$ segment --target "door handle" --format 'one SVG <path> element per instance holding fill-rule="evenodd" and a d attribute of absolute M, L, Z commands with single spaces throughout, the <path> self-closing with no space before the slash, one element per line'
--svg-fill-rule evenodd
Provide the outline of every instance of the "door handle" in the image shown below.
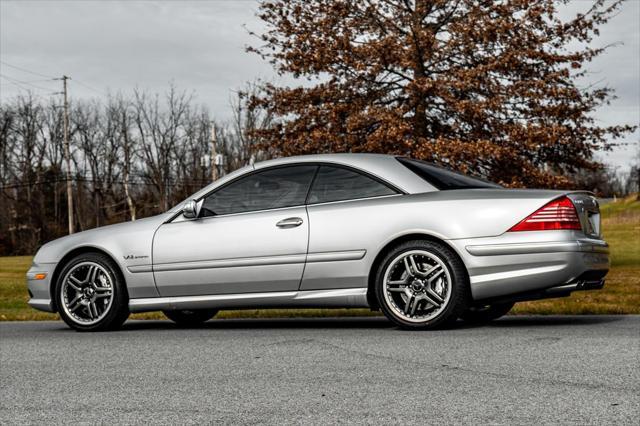
<path fill-rule="evenodd" d="M 276 226 L 280 228 L 291 228 L 299 226 L 303 223 L 302 219 L 298 217 L 290 217 L 292 218 L 287 218 L 280 221 L 276 223 Z"/>

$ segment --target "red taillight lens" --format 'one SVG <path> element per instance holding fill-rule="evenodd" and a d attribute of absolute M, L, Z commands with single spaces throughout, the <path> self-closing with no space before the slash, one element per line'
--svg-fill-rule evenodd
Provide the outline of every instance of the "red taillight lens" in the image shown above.
<path fill-rule="evenodd" d="M 568 197 L 564 196 L 547 204 L 511 228 L 508 232 L 519 231 L 556 230 L 581 230 L 581 224 L 576 211 L 575 207 L 572 202 Z"/>

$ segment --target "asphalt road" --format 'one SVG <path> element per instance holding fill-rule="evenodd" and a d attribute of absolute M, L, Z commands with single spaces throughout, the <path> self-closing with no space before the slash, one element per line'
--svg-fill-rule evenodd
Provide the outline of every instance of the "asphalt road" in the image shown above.
<path fill-rule="evenodd" d="M 89 334 L 72 332 L 60 322 L 0 323 L 0 424 L 33 423 L 244 423 L 297 423 L 532 424 L 539 423 L 586 424 L 637 424 L 640 413 L 640 316 L 585 316 L 577 317 L 508 317 L 485 327 L 462 327 L 434 332 L 405 332 L 394 328 L 383 318 L 344 319 L 214 320 L 199 329 L 178 329 L 167 321 L 129 321 L 121 332 Z"/>

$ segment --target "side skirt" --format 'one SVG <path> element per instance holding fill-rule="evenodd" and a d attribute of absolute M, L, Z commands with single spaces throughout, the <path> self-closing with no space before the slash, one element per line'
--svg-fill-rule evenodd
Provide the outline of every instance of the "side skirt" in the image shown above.
<path fill-rule="evenodd" d="M 192 296 L 164 297 L 130 299 L 129 304 L 130 312 L 141 312 L 163 310 L 201 309 L 286 308 L 362 308 L 369 307 L 367 300 L 367 288 L 351 288 L 345 289 L 298 291 L 255 293 L 231 294 Z"/>

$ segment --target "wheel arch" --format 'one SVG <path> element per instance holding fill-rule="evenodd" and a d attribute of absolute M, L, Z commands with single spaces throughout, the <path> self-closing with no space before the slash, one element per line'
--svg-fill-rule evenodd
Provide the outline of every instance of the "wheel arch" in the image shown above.
<path fill-rule="evenodd" d="M 414 232 L 399 236 L 386 243 L 378 252 L 372 263 L 368 274 L 367 285 L 367 300 L 371 308 L 376 310 L 379 309 L 379 304 L 375 292 L 375 285 L 376 271 L 384 257 L 395 247 L 405 242 L 415 240 L 425 240 L 439 243 L 449 248 L 460 261 L 464 267 L 465 272 L 467 276 L 467 286 L 469 282 L 468 277 L 468 271 L 466 265 L 454 246 L 450 244 L 445 240 L 428 233 Z"/>
<path fill-rule="evenodd" d="M 55 288 L 59 275 L 70 260 L 81 254 L 94 253 L 103 255 L 107 257 L 112 261 L 117 273 L 119 274 L 119 277 L 125 285 L 125 290 L 127 287 L 125 277 L 120 265 L 110 253 L 103 249 L 93 246 L 81 246 L 73 249 L 66 253 L 58 262 L 53 272 L 49 287 L 52 307 L 54 312 L 58 312 L 58 308 L 55 293 Z"/>

